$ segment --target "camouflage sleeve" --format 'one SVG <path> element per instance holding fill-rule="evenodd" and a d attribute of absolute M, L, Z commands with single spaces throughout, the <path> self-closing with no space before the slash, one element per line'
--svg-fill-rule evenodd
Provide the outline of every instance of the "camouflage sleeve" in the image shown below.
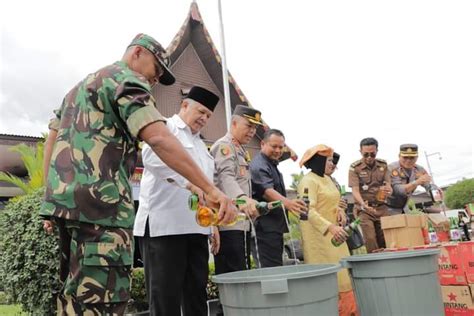
<path fill-rule="evenodd" d="M 389 164 L 388 169 L 390 175 L 392 188 L 393 190 L 393 194 L 396 195 L 400 196 L 405 197 L 407 196 L 404 185 L 402 181 L 402 179 L 397 168 Z"/>
<path fill-rule="evenodd" d="M 214 158 L 215 162 L 215 182 L 219 189 L 223 191 L 227 195 L 231 198 L 235 198 L 239 196 L 246 194 L 239 185 L 236 179 L 237 175 L 236 170 L 237 159 L 236 153 L 232 150 L 232 146 L 225 143 L 221 143 L 219 144 L 215 144 L 211 149 L 211 154 Z"/>
<path fill-rule="evenodd" d="M 117 89 L 116 96 L 116 103 L 118 106 L 118 113 L 120 117 L 126 124 L 131 135 L 135 138 L 137 137 L 141 129 L 150 124 L 157 121 L 166 121 L 165 119 L 158 111 L 155 107 L 156 102 L 149 89 L 146 85 L 138 81 L 131 81 L 127 80 L 122 82 Z"/>

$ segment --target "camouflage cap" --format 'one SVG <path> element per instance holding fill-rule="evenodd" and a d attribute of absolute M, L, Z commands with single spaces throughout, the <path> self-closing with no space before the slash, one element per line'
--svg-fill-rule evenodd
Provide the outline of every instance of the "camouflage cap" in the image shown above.
<path fill-rule="evenodd" d="M 169 59 L 168 61 L 166 50 L 162 47 L 160 43 L 150 36 L 142 33 L 139 33 L 132 41 L 128 47 L 136 45 L 140 46 L 145 48 L 153 54 L 163 69 L 163 74 L 159 78 L 159 82 L 164 85 L 170 85 L 174 84 L 175 80 L 174 76 L 168 67 Z"/>
<path fill-rule="evenodd" d="M 245 118 L 252 123 L 259 125 L 264 125 L 261 118 L 261 112 L 248 106 L 238 104 L 235 108 L 233 114 L 233 115 L 237 115 L 241 116 Z"/>
<path fill-rule="evenodd" d="M 405 157 L 417 157 L 418 155 L 418 146 L 415 144 L 402 144 L 400 147 L 400 156 Z"/>

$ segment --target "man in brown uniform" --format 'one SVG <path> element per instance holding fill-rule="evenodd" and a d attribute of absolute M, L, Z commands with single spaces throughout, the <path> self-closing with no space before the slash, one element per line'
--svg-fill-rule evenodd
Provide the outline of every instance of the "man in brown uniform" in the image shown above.
<path fill-rule="evenodd" d="M 372 138 L 364 138 L 360 144 L 360 152 L 363 158 L 351 164 L 349 171 L 349 185 L 352 189 L 352 193 L 355 201 L 354 210 L 355 215 L 360 217 L 361 221 L 361 227 L 365 238 L 367 251 L 370 253 L 377 249 L 385 247 L 385 242 L 380 222 L 380 217 L 389 215 L 388 209 L 383 199 L 376 200 L 377 193 L 380 189 L 385 197 L 391 195 L 392 191 L 390 183 L 391 180 L 386 161 L 376 158 L 378 147 L 378 143 L 376 139 Z"/>

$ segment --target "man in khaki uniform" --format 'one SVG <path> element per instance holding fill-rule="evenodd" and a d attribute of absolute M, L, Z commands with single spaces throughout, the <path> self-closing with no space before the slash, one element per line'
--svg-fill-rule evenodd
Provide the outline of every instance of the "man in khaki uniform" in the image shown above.
<path fill-rule="evenodd" d="M 385 247 L 385 242 L 380 222 L 380 217 L 389 215 L 388 209 L 383 199 L 376 200 L 376 195 L 380 189 L 385 197 L 391 195 L 392 191 L 390 183 L 391 180 L 386 161 L 376 158 L 378 147 L 378 143 L 376 139 L 372 138 L 364 138 L 360 144 L 360 152 L 363 158 L 351 164 L 349 171 L 349 185 L 352 189 L 352 193 L 355 201 L 354 210 L 355 215 L 361 217 L 361 227 L 365 238 L 367 251 L 370 253 L 377 249 Z"/>
<path fill-rule="evenodd" d="M 250 156 L 243 146 L 249 143 L 254 136 L 258 125 L 263 125 L 261 119 L 261 112 L 249 107 L 241 105 L 237 105 L 233 113 L 230 130 L 226 135 L 215 142 L 211 148 L 211 154 L 215 160 L 215 168 L 214 181 L 217 187 L 221 189 L 231 198 L 243 198 L 247 200 L 247 210 L 253 214 L 256 214 L 255 205 L 255 201 L 251 199 L 252 194 L 251 179 L 249 168 Z M 224 227 L 219 227 L 221 247 L 218 254 L 215 255 L 215 270 L 217 274 L 243 270 L 250 268 L 250 226 L 248 221 L 241 221 L 232 226 Z"/>

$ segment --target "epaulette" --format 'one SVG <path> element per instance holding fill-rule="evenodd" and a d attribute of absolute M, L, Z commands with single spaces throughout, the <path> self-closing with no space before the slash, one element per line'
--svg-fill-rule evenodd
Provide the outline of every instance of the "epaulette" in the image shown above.
<path fill-rule="evenodd" d="M 379 163 L 387 164 L 386 160 L 378 158 L 376 158 L 376 161 L 381 162 Z"/>
<path fill-rule="evenodd" d="M 356 161 L 350 165 L 353 169 L 354 168 L 362 163 L 362 160 L 358 160 Z"/>

